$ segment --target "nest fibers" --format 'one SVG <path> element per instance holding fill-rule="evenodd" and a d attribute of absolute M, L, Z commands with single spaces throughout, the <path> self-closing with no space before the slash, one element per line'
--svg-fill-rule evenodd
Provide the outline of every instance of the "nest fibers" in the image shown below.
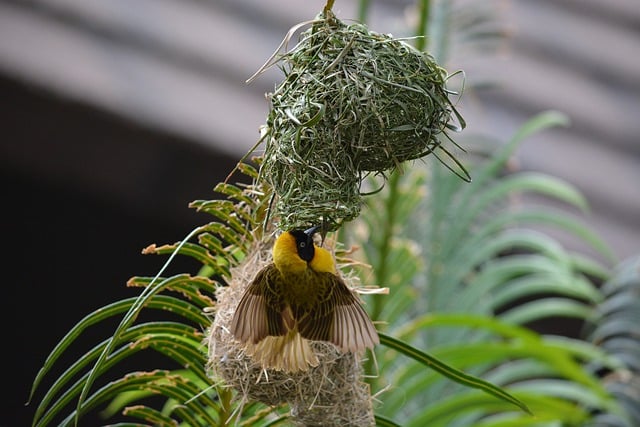
<path fill-rule="evenodd" d="M 276 53 L 256 75 L 277 63 L 286 77 L 269 96 L 271 105 L 263 135 L 266 145 L 261 174 L 273 187 L 277 197 L 275 207 L 281 230 L 323 223 L 326 231 L 334 231 L 343 222 L 355 218 L 360 212 L 362 179 L 369 174 L 382 174 L 399 166 L 402 162 L 420 158 L 432 153 L 441 160 L 445 157 L 466 173 L 454 156 L 441 145 L 446 130 L 462 130 L 464 122 L 449 98 L 453 93 L 444 87 L 449 76 L 429 54 L 418 50 L 404 41 L 370 31 L 361 23 L 344 24 L 327 11 L 327 16 L 294 27 L 285 39 L 283 46 L 300 26 L 311 24 L 309 29 L 301 33 L 299 42 L 293 49 L 280 55 Z"/>
<path fill-rule="evenodd" d="M 320 363 L 306 371 L 290 373 L 268 369 L 264 370 L 247 355 L 243 347 L 229 332 L 229 326 L 235 310 L 245 289 L 258 271 L 271 261 L 271 245 L 256 243 L 242 264 L 232 270 L 232 279 L 229 286 L 218 288 L 215 317 L 208 333 L 209 365 L 215 375 L 224 380 L 225 384 L 237 390 L 244 400 L 256 400 L 273 407 L 287 402 L 291 410 L 291 418 L 295 425 L 308 426 L 371 426 L 375 425 L 369 386 L 362 381 L 363 370 L 359 356 L 352 353 L 342 354 L 333 344 L 316 341 L 310 343 Z M 349 277 L 343 277 L 349 286 Z"/>

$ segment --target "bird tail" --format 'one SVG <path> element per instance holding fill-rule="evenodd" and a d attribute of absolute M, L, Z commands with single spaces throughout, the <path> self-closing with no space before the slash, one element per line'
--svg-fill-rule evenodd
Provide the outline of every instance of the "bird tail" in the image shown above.
<path fill-rule="evenodd" d="M 295 328 L 282 336 L 268 336 L 259 342 L 255 344 L 248 343 L 245 350 L 250 357 L 264 369 L 272 369 L 289 373 L 301 371 L 305 371 L 312 367 L 318 366 L 319 362 L 317 356 L 310 345 L 310 341 L 302 337 Z"/>

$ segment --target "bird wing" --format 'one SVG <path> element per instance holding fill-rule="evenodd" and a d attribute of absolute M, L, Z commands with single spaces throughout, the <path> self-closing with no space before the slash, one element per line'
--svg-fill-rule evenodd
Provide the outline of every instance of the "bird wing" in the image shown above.
<path fill-rule="evenodd" d="M 250 342 L 255 344 L 268 336 L 281 336 L 286 334 L 289 329 L 285 323 L 289 324 L 285 311 L 285 303 L 281 292 L 282 288 L 280 275 L 274 264 L 269 264 L 257 273 L 255 277 L 244 292 L 231 320 L 230 331 L 242 343 Z"/>
<path fill-rule="evenodd" d="M 379 343 L 379 338 L 374 325 L 355 294 L 348 288 L 342 278 L 332 273 L 317 273 L 319 289 L 323 290 L 318 302 L 306 315 L 296 316 L 300 333 L 305 339 L 327 341 L 334 343 L 343 352 L 357 352 L 362 351 L 366 348 L 372 348 Z"/>

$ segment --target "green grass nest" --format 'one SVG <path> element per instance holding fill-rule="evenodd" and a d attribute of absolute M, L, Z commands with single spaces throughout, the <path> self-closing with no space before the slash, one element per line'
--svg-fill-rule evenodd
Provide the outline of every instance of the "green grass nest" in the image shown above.
<path fill-rule="evenodd" d="M 326 231 L 334 231 L 344 222 L 355 218 L 360 213 L 362 180 L 369 174 L 382 174 L 400 166 L 402 162 L 420 158 L 432 153 L 441 160 L 443 155 L 464 170 L 452 154 L 442 146 L 443 141 L 453 142 L 450 138 L 442 139 L 447 130 L 462 130 L 464 121 L 449 98 L 453 93 L 445 88 L 449 74 L 436 63 L 432 56 L 415 48 L 404 41 L 370 31 L 360 22 L 347 25 L 328 12 L 326 16 L 310 22 L 310 28 L 301 33 L 298 44 L 290 50 L 274 58 L 286 77 L 269 96 L 271 105 L 263 135 L 266 146 L 260 175 L 270 183 L 276 193 L 275 210 L 281 230 L 323 223 Z"/>

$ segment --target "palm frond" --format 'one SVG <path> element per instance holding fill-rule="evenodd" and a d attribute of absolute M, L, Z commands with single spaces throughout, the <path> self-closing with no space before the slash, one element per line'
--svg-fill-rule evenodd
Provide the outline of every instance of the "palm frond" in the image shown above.
<path fill-rule="evenodd" d="M 158 246 L 152 245 L 145 249 L 146 254 L 170 255 L 168 263 L 176 255 L 188 256 L 203 264 L 199 275 L 180 274 L 170 277 L 161 277 L 162 271 L 155 277 L 132 277 L 127 285 L 144 288 L 140 296 L 113 303 L 88 315 L 73 328 L 52 351 L 34 381 L 31 394 L 32 400 L 48 375 L 81 334 L 85 334 L 91 326 L 121 316 L 122 320 L 115 332 L 84 354 L 55 380 L 37 406 L 33 426 L 47 426 L 64 415 L 60 425 L 75 425 L 82 417 L 102 405 L 111 402 L 104 415 L 111 416 L 120 410 L 126 416 L 161 424 L 184 422 L 191 426 L 225 423 L 240 414 L 232 405 L 230 393 L 217 386 L 207 370 L 207 355 L 203 331 L 211 321 L 205 310 L 215 305 L 215 291 L 229 276 L 229 269 L 242 260 L 254 236 L 260 234 L 267 194 L 254 185 L 244 189 L 228 184 L 220 184 L 215 189 L 228 199 L 192 202 L 192 207 L 215 216 L 215 220 L 193 231 L 189 237 L 197 235 L 198 243 L 187 242 L 188 238 L 176 244 Z M 169 370 L 135 371 L 96 387 L 109 372 L 136 353 L 150 349 L 163 355 L 176 368 Z M 141 311 L 155 308 L 178 320 L 136 323 Z M 151 396 L 162 396 L 170 409 L 159 411 L 145 405 L 143 400 Z M 246 164 L 239 168 L 252 179 L 257 176 L 255 169 Z M 256 425 L 274 422 L 270 417 L 255 417 Z"/>
<path fill-rule="evenodd" d="M 603 378 L 604 387 L 609 390 L 624 409 L 624 414 L 597 413 L 592 425 L 612 427 L 617 426 L 629 427 L 640 425 L 640 355 L 640 299 L 640 257 L 636 256 L 628 259 L 617 266 L 612 276 L 602 287 L 603 300 L 596 306 L 595 314 L 585 328 L 584 335 L 586 339 L 620 362 L 622 367 L 615 369 L 599 363 L 591 363 L 589 367 Z"/>
<path fill-rule="evenodd" d="M 550 236 L 538 230 L 540 226 L 552 226 L 581 240 L 609 259 L 614 259 L 606 244 L 567 209 L 548 210 L 519 204 L 522 194 L 535 194 L 584 212 L 588 211 L 587 202 L 577 189 L 562 180 L 538 173 L 504 173 L 508 161 L 525 138 L 546 128 L 566 124 L 566 118 L 556 112 L 547 112 L 533 118 L 485 162 L 471 165 L 472 183 L 464 183 L 437 164 L 430 164 L 428 171 L 415 169 L 388 180 L 386 188 L 374 199 L 370 199 L 353 229 L 372 273 L 366 280 L 391 288 L 388 298 L 369 301 L 387 322 L 385 332 L 416 348 L 427 348 L 439 360 L 507 389 L 531 408 L 537 419 L 580 425 L 590 420 L 594 412 L 619 415 L 624 413 L 612 393 L 603 386 L 600 377 L 587 367 L 594 363 L 620 373 L 621 364 L 617 359 L 594 345 L 577 340 L 535 333 L 529 326 L 540 320 L 570 318 L 584 323 L 593 317 L 595 306 L 604 300 L 595 278 L 607 278 L 611 271 L 599 262 L 568 250 Z M 415 363 L 399 361 L 396 352 L 378 351 L 379 376 L 371 382 L 385 397 L 378 412 L 410 425 L 528 425 L 527 416 L 445 381 L 438 375 L 421 372 Z M 385 390 L 385 381 L 395 385 Z"/>

